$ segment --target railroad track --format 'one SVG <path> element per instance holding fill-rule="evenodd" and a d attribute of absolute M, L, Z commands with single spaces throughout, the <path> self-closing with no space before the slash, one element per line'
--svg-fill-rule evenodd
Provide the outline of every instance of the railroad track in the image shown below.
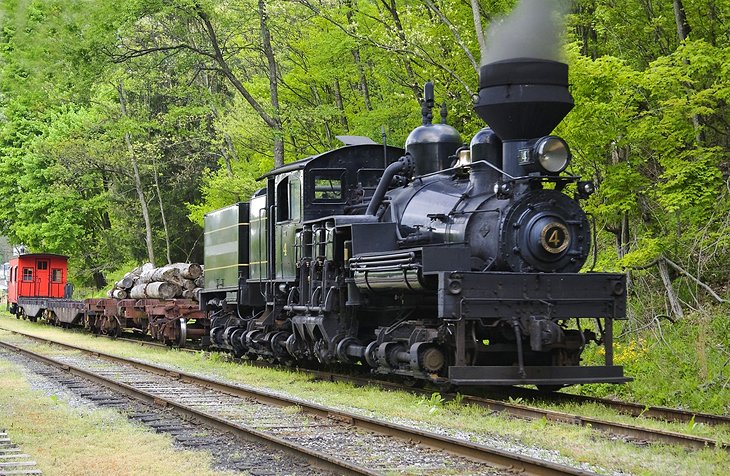
<path fill-rule="evenodd" d="M 694 435 L 627 424 L 576 414 L 551 410 L 504 399 L 498 399 L 468 394 L 441 392 L 442 397 L 446 400 L 460 399 L 462 403 L 479 406 L 495 412 L 505 413 L 514 417 L 532 420 L 544 420 L 589 427 L 596 430 L 642 442 L 653 442 L 680 445 L 691 449 L 720 448 L 730 451 L 730 446 L 717 440 Z M 664 408 L 649 415 L 642 415 L 640 411 L 626 413 L 637 418 L 641 416 L 667 421 L 688 422 L 696 415 L 695 422 L 701 422 L 713 426 L 728 424 L 728 417 Z M 329 381 L 341 381 L 364 385 L 374 385 L 391 389 L 397 389 L 427 396 L 432 395 L 432 391 L 413 388 L 376 380 L 345 376 L 327 372 L 309 371 L 319 379 Z M 606 399 L 596 399 L 589 397 L 576 396 L 575 401 L 582 403 L 592 402 L 601 404 L 622 413 L 625 408 L 632 410 L 636 408 L 657 408 Z M 545 394 L 537 392 L 521 392 L 528 389 L 518 389 L 517 393 L 537 399 L 545 398 Z M 572 400 L 573 394 L 552 394 L 547 398 L 564 402 L 562 395 L 566 396 L 566 400 Z"/>
<path fill-rule="evenodd" d="M 38 475 L 43 473 L 36 466 L 36 462 L 30 459 L 31 456 L 22 452 L 17 446 L 12 443 L 10 437 L 5 429 L 0 429 L 0 476 L 21 475 Z"/>
<path fill-rule="evenodd" d="M 263 440 L 269 445 L 294 454 L 315 466 L 339 474 L 395 474 L 405 472 L 424 474 L 511 474 L 515 472 L 540 475 L 593 474 L 584 470 L 399 425 L 239 385 L 234 385 L 145 363 L 88 350 L 65 344 L 55 343 L 65 348 L 83 352 L 53 357 L 12 344 L 0 341 L 0 346 L 93 381 L 115 391 L 168 409 L 247 439 Z"/>
<path fill-rule="evenodd" d="M 647 405 L 619 400 L 558 392 L 548 393 L 530 389 L 513 387 L 508 390 L 506 398 L 522 398 L 530 400 L 541 400 L 553 402 L 571 402 L 584 404 L 591 403 L 601 405 L 622 414 L 638 418 L 646 418 L 669 422 L 686 423 L 698 423 L 711 426 L 726 425 L 730 426 L 730 416 L 724 415 L 717 415 L 667 407 Z M 354 383 L 385 386 L 413 392 L 413 388 L 377 379 L 357 377 L 303 368 L 299 368 L 300 371 L 309 373 L 317 378 L 327 380 L 349 381 Z M 125 338 L 119 338 L 115 340 L 133 343 L 145 346 L 171 349 L 166 345 L 161 343 Z M 485 398 L 465 393 L 473 404 L 491 403 L 497 409 L 497 402 L 504 404 L 501 400 Z M 249 364 L 270 368 L 277 366 L 259 361 L 245 361 Z M 192 348 L 175 348 L 179 351 L 193 352 L 200 352 L 205 350 Z M 443 393 L 446 398 L 455 398 L 455 394 Z M 508 405 L 503 411 L 509 410 Z"/>
<path fill-rule="evenodd" d="M 511 416 L 525 419 L 538 420 L 543 419 L 551 421 L 589 427 L 599 431 L 623 437 L 632 441 L 664 443 L 678 445 L 693 449 L 712 448 L 722 448 L 730 451 L 730 446 L 714 439 L 682 433 L 617 422 L 571 413 L 556 411 L 522 403 L 522 398 L 558 401 L 574 401 L 580 403 L 596 403 L 631 416 L 686 423 L 693 422 L 714 426 L 721 425 L 730 425 L 730 417 L 662 407 L 654 407 L 626 402 L 562 393 L 545 394 L 527 389 L 509 389 L 509 396 L 519 395 L 520 401 L 516 402 L 506 398 L 493 398 L 467 393 L 454 394 L 442 391 L 442 396 L 447 400 L 460 399 L 464 403 L 480 406 L 492 411 L 505 413 Z M 389 389 L 395 389 L 430 396 L 434 391 L 409 387 L 381 380 L 339 374 L 330 372 L 307 369 L 298 369 L 320 380 L 349 382 L 358 385 L 373 385 Z M 131 339 L 124 339 L 130 342 L 157 347 L 168 347 L 161 344 Z M 257 361 L 245 361 L 249 364 L 264 367 L 280 367 L 265 362 Z M 31 334 L 15 333 L 33 338 Z"/>
<path fill-rule="evenodd" d="M 635 417 L 649 418 L 668 422 L 687 423 L 699 423 L 712 426 L 730 425 L 730 416 L 724 415 L 717 415 L 680 409 L 659 406 L 643 405 L 638 403 L 622 401 L 606 398 L 557 392 L 558 393 L 541 393 L 535 390 L 523 388 L 517 390 L 517 394 L 526 398 L 550 401 L 582 403 L 580 404 L 592 403 L 604 406 L 620 413 Z"/>

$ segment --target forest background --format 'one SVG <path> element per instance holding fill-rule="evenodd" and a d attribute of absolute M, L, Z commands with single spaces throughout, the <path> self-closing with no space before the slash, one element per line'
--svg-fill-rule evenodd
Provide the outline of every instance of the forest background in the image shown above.
<path fill-rule="evenodd" d="M 0 5 L 0 234 L 35 251 L 69 254 L 77 284 L 102 288 L 109 277 L 140 262 L 202 261 L 202 217 L 206 212 L 248 198 L 260 185 L 254 179 L 272 167 L 339 146 L 337 135 L 363 135 L 398 146 L 421 120 L 419 102 L 425 80 L 435 81 L 437 101 L 449 104 L 449 123 L 459 130 L 465 142 L 484 125 L 470 106 L 478 85 L 478 67 L 491 39 L 484 32 L 515 7 L 515 0 L 3 0 Z M 629 272 L 631 298 L 630 315 L 617 345 L 617 361 L 637 376 L 673 371 L 675 380 L 633 390 L 665 403 L 676 401 L 726 412 L 730 394 L 730 323 L 726 308 L 730 276 L 730 165 L 728 161 L 730 76 L 730 2 L 719 0 L 578 0 L 552 2 L 566 8 L 564 60 L 570 65 L 571 90 L 577 106 L 555 131 L 569 142 L 574 155 L 572 172 L 595 181 L 599 190 L 586 204 L 599 232 L 596 270 Z M 545 2 L 523 0 L 526 9 Z"/>

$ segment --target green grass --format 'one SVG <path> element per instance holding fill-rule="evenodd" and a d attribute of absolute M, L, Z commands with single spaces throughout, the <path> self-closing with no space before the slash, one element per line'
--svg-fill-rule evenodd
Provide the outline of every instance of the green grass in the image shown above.
<path fill-rule="evenodd" d="M 73 408 L 56 395 L 49 396 L 37 391 L 32 390 L 17 366 L 0 358 L 0 373 L 2 380 L 0 387 L 0 428 L 6 428 L 12 441 L 33 458 L 45 475 L 170 475 L 206 475 L 223 474 L 210 469 L 212 459 L 209 453 L 172 448 L 172 437 L 155 433 L 141 425 L 131 422 L 118 412 L 108 409 L 91 409 Z"/>
<path fill-rule="evenodd" d="M 425 422 L 434 427 L 473 433 L 486 441 L 491 436 L 555 451 L 575 461 L 593 464 L 610 472 L 623 471 L 639 474 L 725 474 L 730 464 L 730 454 L 724 450 L 705 449 L 700 451 L 688 451 L 679 447 L 656 445 L 644 448 L 619 441 L 611 441 L 602 434 L 591 429 L 543 421 L 523 421 L 492 414 L 482 408 L 444 401 L 437 397 L 426 398 L 399 391 L 385 391 L 372 387 L 359 388 L 347 383 L 317 382 L 300 373 L 284 370 L 274 370 L 227 362 L 218 354 L 192 353 L 145 347 L 14 320 L 0 317 L 0 326 L 12 328 L 106 352 L 155 362 L 185 371 L 201 373 L 244 384 L 285 392 L 293 396 L 374 416 L 413 421 Z M 726 431 L 709 428 L 694 428 L 706 436 L 725 438 Z M 657 423 L 657 427 L 677 430 L 676 426 Z M 583 411 L 589 414 L 595 410 L 587 406 Z M 614 414 L 611 418 L 631 420 Z M 2 339 L 7 334 L 0 332 Z"/>

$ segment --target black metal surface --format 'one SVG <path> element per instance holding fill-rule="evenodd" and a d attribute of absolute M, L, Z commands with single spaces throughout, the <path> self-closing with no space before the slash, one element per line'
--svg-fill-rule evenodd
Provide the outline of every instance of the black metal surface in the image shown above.
<path fill-rule="evenodd" d="M 529 139 L 548 135 L 573 107 L 573 99 L 568 89 L 568 68 L 566 64 L 554 61 L 530 58 L 517 58 L 490 63 L 481 67 L 479 97 L 474 109 L 503 141 L 519 139 Z"/>
<path fill-rule="evenodd" d="M 422 247 L 422 255 L 423 273 L 432 273 L 442 271 L 471 271 L 471 251 L 467 245 L 463 244 L 457 244 L 450 246 Z"/>
<path fill-rule="evenodd" d="M 448 377 L 450 382 L 456 385 L 510 385 L 533 384 L 537 385 L 561 383 L 566 384 L 579 384 L 603 382 L 612 383 L 623 383 L 633 380 L 623 375 L 623 368 L 619 366 L 525 366 L 526 376 L 521 377 L 517 366 L 451 366 L 448 370 Z"/>
<path fill-rule="evenodd" d="M 479 318 L 499 318 L 509 316 L 544 315 L 553 319 L 586 318 L 600 318 L 623 319 L 626 315 L 626 290 L 625 275 L 609 273 L 516 273 L 496 272 L 478 273 L 474 272 L 456 273 L 441 272 L 439 276 L 439 316 L 444 319 Z"/>
<path fill-rule="evenodd" d="M 358 224 L 352 224 L 352 250 L 353 256 L 376 252 L 385 252 L 397 249 L 396 236 L 396 223 L 384 223 Z"/>

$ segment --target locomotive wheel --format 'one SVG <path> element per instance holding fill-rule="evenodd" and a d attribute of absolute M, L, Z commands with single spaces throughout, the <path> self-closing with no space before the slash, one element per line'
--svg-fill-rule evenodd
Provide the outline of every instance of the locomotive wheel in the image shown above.
<path fill-rule="evenodd" d="M 422 352 L 419 356 L 420 367 L 424 370 L 430 373 L 437 373 L 445 367 L 446 359 L 443 353 L 440 349 L 433 347 L 429 347 L 422 351 Z"/>
<path fill-rule="evenodd" d="M 409 388 L 418 389 L 425 387 L 425 380 L 408 377 L 404 377 L 399 381 L 402 385 Z"/>

